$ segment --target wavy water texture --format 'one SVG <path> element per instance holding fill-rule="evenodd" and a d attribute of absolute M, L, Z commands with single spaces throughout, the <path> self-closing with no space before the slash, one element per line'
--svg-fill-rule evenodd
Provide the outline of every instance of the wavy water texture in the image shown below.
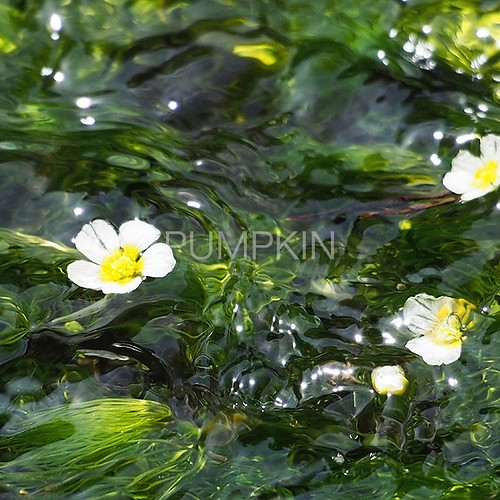
<path fill-rule="evenodd" d="M 370 498 L 492 498 L 498 493 L 498 332 L 500 328 L 499 192 L 463 204 L 441 184 L 459 149 L 479 153 L 478 137 L 499 131 L 498 14 L 493 1 L 283 0 L 197 0 L 189 2 L 157 0 L 33 1 L 4 2 L 0 7 L 0 130 L 0 425 L 0 495 L 61 498 Z M 66 265 L 79 257 L 72 240 L 84 224 L 99 217 L 117 225 L 136 217 L 157 226 L 172 245 L 178 266 L 164 278 L 146 281 L 133 293 L 110 297 L 74 286 L 67 280 Z M 458 361 L 441 367 L 430 366 L 404 346 L 411 336 L 400 313 L 407 299 L 419 293 L 465 299 L 477 308 Z M 380 396 L 371 389 L 370 372 L 378 365 L 402 365 L 410 385 L 403 396 Z"/>

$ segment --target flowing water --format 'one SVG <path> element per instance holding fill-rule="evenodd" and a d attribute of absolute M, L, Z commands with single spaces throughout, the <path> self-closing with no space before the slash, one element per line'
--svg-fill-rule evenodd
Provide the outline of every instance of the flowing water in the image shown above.
<path fill-rule="evenodd" d="M 459 149 L 479 155 L 479 137 L 500 131 L 500 18 L 497 1 L 353 0 L 191 0 L 5 0 L 0 6 L 0 214 L 0 498 L 334 499 L 494 498 L 499 492 L 498 387 L 500 255 L 498 190 L 464 204 L 441 183 Z M 136 217 L 154 225 L 168 238 L 178 264 L 170 275 L 146 281 L 130 294 L 106 295 L 71 284 L 66 265 L 81 257 L 72 243 L 84 224 L 97 218 L 119 225 Z M 464 338 L 460 360 L 440 366 L 429 365 L 404 346 L 410 337 L 400 313 L 407 299 L 423 293 L 466 300 L 476 307 L 474 325 Z M 410 384 L 403 395 L 377 395 L 371 384 L 371 370 L 380 365 L 401 365 Z"/>

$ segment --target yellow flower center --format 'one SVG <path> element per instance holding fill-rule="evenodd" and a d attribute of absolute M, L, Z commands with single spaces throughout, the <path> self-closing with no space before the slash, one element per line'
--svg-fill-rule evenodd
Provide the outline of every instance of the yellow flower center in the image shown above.
<path fill-rule="evenodd" d="M 498 166 L 498 162 L 494 160 L 491 160 L 487 162 L 475 172 L 474 178 L 472 184 L 473 186 L 481 189 L 485 189 L 494 184 L 496 180 L 497 176 Z"/>
<path fill-rule="evenodd" d="M 143 266 L 143 262 L 140 256 L 140 249 L 132 245 L 127 245 L 115 251 L 102 262 L 100 268 L 100 276 L 103 281 L 108 282 L 116 282 L 122 284 L 128 283 L 138 276 L 141 276 Z"/>
<path fill-rule="evenodd" d="M 432 339 L 434 343 L 441 345 L 446 345 L 450 346 L 453 344 L 460 343 L 462 335 L 460 319 L 454 314 L 451 314 L 446 320 L 437 324 L 435 329 L 432 330 L 429 335 Z"/>
<path fill-rule="evenodd" d="M 435 328 L 429 334 L 434 343 L 453 347 L 462 342 L 463 330 L 472 327 L 473 321 L 468 322 L 469 318 L 474 306 L 463 299 L 458 299 L 452 303 L 451 307 L 447 306 L 442 307 L 437 313 L 437 320 Z"/>

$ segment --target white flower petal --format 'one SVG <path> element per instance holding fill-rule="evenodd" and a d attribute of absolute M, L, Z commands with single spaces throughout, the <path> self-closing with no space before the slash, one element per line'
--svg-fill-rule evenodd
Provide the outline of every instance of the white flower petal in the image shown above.
<path fill-rule="evenodd" d="M 469 201 L 480 197 L 496 189 L 500 184 L 500 137 L 491 134 L 481 138 L 481 157 L 479 158 L 466 151 L 460 151 L 452 161 L 452 169 L 444 176 L 443 181 L 444 186 L 451 191 L 461 195 L 461 201 Z M 489 185 L 485 187 L 477 187 L 478 180 L 476 177 L 478 170 L 484 168 L 486 163 L 491 161 L 497 162 L 497 174 L 494 181 Z"/>
<path fill-rule="evenodd" d="M 119 234 L 120 246 L 131 245 L 138 247 L 142 251 L 146 249 L 156 241 L 160 236 L 160 231 L 152 225 L 139 220 L 132 220 L 122 224 L 119 229 Z"/>
<path fill-rule="evenodd" d="M 463 150 L 458 153 L 456 157 L 452 161 L 452 171 L 460 172 L 464 173 L 469 172 L 473 175 L 476 170 L 482 166 L 484 162 L 476 156 L 472 155 L 469 151 Z"/>
<path fill-rule="evenodd" d="M 498 164 L 497 167 L 496 181 L 494 183 L 495 188 L 498 188 L 500 185 L 500 158 L 497 163 Z"/>
<path fill-rule="evenodd" d="M 486 162 L 492 160 L 500 162 L 500 137 L 494 135 L 494 134 L 490 134 L 483 137 L 481 140 L 480 148 L 482 160 Z"/>
<path fill-rule="evenodd" d="M 131 281 L 122 284 L 117 282 L 111 281 L 102 283 L 102 292 L 105 294 L 116 293 L 120 294 L 121 293 L 128 293 L 138 288 L 141 283 L 144 280 L 140 277 L 135 277 Z"/>
<path fill-rule="evenodd" d="M 69 264 L 67 268 L 68 278 L 80 287 L 97 290 L 101 290 L 103 282 L 100 278 L 100 267 L 96 264 L 87 261 L 79 260 Z"/>
<path fill-rule="evenodd" d="M 119 241 L 117 233 L 111 224 L 103 220 L 98 219 L 83 226 L 82 230 L 78 234 L 75 239 L 75 245 L 78 250 L 90 260 L 98 264 L 112 252 L 119 248 Z"/>
<path fill-rule="evenodd" d="M 463 201 L 469 201 L 480 197 L 496 189 L 496 186 L 492 185 L 485 189 L 475 188 L 474 188 L 462 194 L 461 199 Z"/>
<path fill-rule="evenodd" d="M 422 335 L 434 329 L 438 321 L 438 312 L 444 307 L 451 307 L 454 300 L 448 297 L 441 297 L 437 298 L 425 293 L 421 293 L 409 298 L 408 298 L 404 305 L 403 312 L 404 323 L 410 331 L 417 335 Z"/>
<path fill-rule="evenodd" d="M 446 173 L 442 181 L 445 188 L 452 192 L 457 194 L 461 194 L 467 192 L 471 187 L 473 180 L 473 175 L 468 172 L 464 173 L 455 171 L 450 172 Z"/>
<path fill-rule="evenodd" d="M 157 277 L 162 277 L 168 274 L 174 267 L 176 263 L 172 250 L 169 245 L 162 243 L 156 243 L 146 250 L 142 256 L 143 265 L 142 272 L 142 276 Z"/>
<path fill-rule="evenodd" d="M 461 352 L 461 343 L 451 346 L 441 345 L 435 343 L 425 336 L 410 340 L 406 343 L 405 347 L 416 354 L 420 355 L 423 358 L 424 362 L 430 365 L 436 365 L 449 364 L 459 359 Z"/>
<path fill-rule="evenodd" d="M 465 193 L 472 188 L 472 184 L 474 180 L 474 175 L 477 169 L 483 165 L 482 161 L 467 151 L 460 151 L 456 157 L 452 161 L 452 170 L 446 174 L 443 179 L 443 185 L 449 190 L 455 193 L 460 194 Z"/>

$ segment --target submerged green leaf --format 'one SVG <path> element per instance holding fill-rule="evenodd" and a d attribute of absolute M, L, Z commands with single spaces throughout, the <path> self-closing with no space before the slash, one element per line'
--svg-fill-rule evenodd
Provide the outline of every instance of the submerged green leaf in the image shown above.
<path fill-rule="evenodd" d="M 10 345 L 15 343 L 22 338 L 29 332 L 30 324 L 24 305 L 18 294 L 5 287 L 0 287 L 0 346 Z"/>
<path fill-rule="evenodd" d="M 135 498 L 161 498 L 175 492 L 181 483 L 185 482 L 203 466 L 203 458 L 196 446 L 199 433 L 198 428 L 186 422 L 175 422 L 168 406 L 152 401 L 123 398 L 87 401 L 38 410 L 25 410 L 14 416 L 4 428 L 0 437 L 0 489 L 11 492 L 22 490 L 33 495 L 49 495 L 53 498 L 68 498 L 70 494 L 81 494 L 96 498 L 106 490 L 108 497 L 121 498 L 131 495 Z"/>

